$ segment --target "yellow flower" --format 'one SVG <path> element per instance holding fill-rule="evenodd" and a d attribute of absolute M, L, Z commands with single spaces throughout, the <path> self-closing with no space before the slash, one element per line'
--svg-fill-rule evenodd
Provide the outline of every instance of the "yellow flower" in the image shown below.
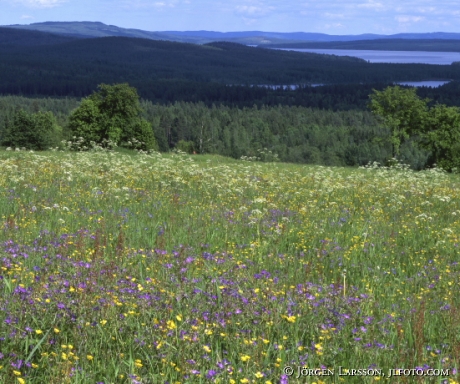
<path fill-rule="evenodd" d="M 61 332 L 60 331 L 58 328 L 54 328 L 54 332 L 57 333 Z"/>
<path fill-rule="evenodd" d="M 95 358 L 93 356 L 88 354 L 86 357 L 89 361 L 91 361 Z"/>
<path fill-rule="evenodd" d="M 143 366 L 142 361 L 140 359 L 136 359 L 135 362 L 135 366 L 139 368 Z"/>
<path fill-rule="evenodd" d="M 260 372 L 255 373 L 256 378 L 261 378 L 265 376 L 259 371 Z"/>
<path fill-rule="evenodd" d="M 177 315 L 176 317 L 177 321 L 180 321 L 178 322 L 182 321 L 182 316 L 181 315 Z"/>
<path fill-rule="evenodd" d="M 177 327 L 174 321 L 173 320 L 169 320 L 168 319 L 167 324 L 168 329 L 172 330 L 177 328 Z"/>
<path fill-rule="evenodd" d="M 243 355 L 239 358 L 244 362 L 248 362 L 246 361 L 250 360 L 251 357 L 248 355 Z"/>
<path fill-rule="evenodd" d="M 36 332 L 35 333 L 38 335 L 43 333 L 43 331 L 39 329 L 38 329 L 34 331 Z"/>
<path fill-rule="evenodd" d="M 207 345 L 203 346 L 203 350 L 204 348 L 205 352 L 210 353 L 211 352 L 211 348 L 210 350 L 209 346 L 205 346 Z"/>
<path fill-rule="evenodd" d="M 13 374 L 17 376 L 21 376 L 21 372 L 19 371 L 13 370 Z"/>
<path fill-rule="evenodd" d="M 102 320 L 101 319 L 100 324 L 104 326 L 107 322 L 107 320 Z"/>
<path fill-rule="evenodd" d="M 27 382 L 22 378 L 17 378 L 17 379 L 19 383 L 20 384 L 24 384 Z"/>
<path fill-rule="evenodd" d="M 246 378 L 242 379 L 240 379 L 240 382 L 244 384 L 249 383 L 249 380 Z"/>

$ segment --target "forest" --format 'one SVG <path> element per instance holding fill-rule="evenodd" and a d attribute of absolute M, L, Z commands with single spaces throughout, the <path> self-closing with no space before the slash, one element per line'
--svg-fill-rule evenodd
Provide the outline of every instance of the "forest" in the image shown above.
<path fill-rule="evenodd" d="M 256 107 L 258 106 L 238 108 L 222 105 L 209 107 L 202 103 L 178 102 L 163 106 L 144 99 L 141 103 L 144 118 L 151 123 L 159 150 L 166 152 L 177 147 L 197 153 L 214 153 L 235 158 L 248 157 L 261 157 L 261 160 L 276 160 L 275 153 L 279 160 L 286 162 L 305 163 L 341 166 L 347 165 L 351 166 L 364 165 L 372 161 L 384 162 L 392 156 L 389 129 L 383 126 L 371 112 L 366 110 L 334 111 L 296 106 Z M 69 114 L 81 103 L 75 98 L 27 98 L 15 96 L 5 96 L 0 98 L 0 140 L 2 140 L 8 127 L 13 123 L 15 115 L 20 108 L 31 114 L 41 111 L 50 111 L 56 116 L 57 124 L 63 128 L 62 137 L 53 144 L 58 145 L 61 139 L 72 140 L 71 133 L 67 128 Z M 401 159 L 416 169 L 424 168 L 429 153 L 416 147 L 410 140 L 402 146 Z"/>
<path fill-rule="evenodd" d="M 217 42 L 202 45 L 121 37 L 111 37 L 84 39 L 72 39 L 62 43 L 63 36 L 56 36 L 57 42 L 52 44 L 50 34 L 43 34 L 42 45 L 36 31 L 25 31 L 0 28 L 0 35 L 5 32 L 9 38 L 0 38 L 0 94 L 11 94 L 27 96 L 68 96 L 81 97 L 89 95 L 101 83 L 110 84 L 128 82 L 137 89 L 142 98 L 151 99 L 159 82 L 178 81 L 201 83 L 201 88 L 210 86 L 210 94 L 217 85 L 292 84 L 312 84 L 387 83 L 399 81 L 441 80 L 460 80 L 460 67 L 456 65 L 400 64 L 372 64 L 357 58 L 273 50 L 226 42 Z M 13 38 L 14 32 L 21 35 Z M 15 44 L 8 43 L 12 38 Z"/>
<path fill-rule="evenodd" d="M 364 165 L 372 161 L 384 163 L 394 155 L 389 125 L 369 110 L 369 94 L 383 90 L 397 81 L 437 79 L 451 79 L 450 83 L 438 88 L 421 88 L 416 91 L 420 98 L 429 100 L 430 107 L 440 104 L 450 107 L 460 106 L 460 65 L 390 64 L 371 64 L 358 58 L 279 51 L 226 42 L 217 42 L 201 45 L 120 37 L 89 38 L 85 39 L 39 32 L 0 28 L 0 95 L 0 139 L 2 143 L 16 143 L 11 137 L 12 127 L 49 123 L 54 127 L 38 147 L 57 146 L 62 140 L 72 140 L 71 115 L 100 84 L 129 84 L 140 98 L 139 127 L 147 121 L 153 131 L 156 149 L 163 151 L 180 149 L 193 153 L 215 153 L 230 157 L 342 166 Z M 415 144 L 418 139 L 415 135 L 402 143 L 398 158 L 415 169 L 422 169 L 429 164 L 430 151 Z M 295 90 L 282 85 L 298 84 Z M 271 85 L 281 85 L 273 89 L 262 85 Z M 87 109 L 93 114 L 95 105 Z M 324 85 L 312 86 L 316 82 Z"/>

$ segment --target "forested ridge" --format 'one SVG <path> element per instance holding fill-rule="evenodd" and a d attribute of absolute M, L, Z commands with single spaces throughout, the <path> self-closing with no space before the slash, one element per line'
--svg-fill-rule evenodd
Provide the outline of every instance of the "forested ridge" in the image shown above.
<path fill-rule="evenodd" d="M 370 93 L 384 89 L 394 81 L 438 79 L 453 79 L 450 83 L 436 89 L 422 88 L 417 91 L 420 98 L 430 98 L 429 105 L 460 106 L 460 65 L 371 64 L 357 58 L 287 52 L 245 46 L 226 42 L 198 45 L 117 37 L 86 39 L 64 38 L 48 34 L 34 35 L 35 44 L 29 44 L 29 31 L 19 31 L 14 44 L 0 38 L 0 94 L 5 94 L 0 99 L 0 143 L 16 143 L 13 132 L 25 124 L 29 131 L 22 133 L 25 143 L 28 135 L 33 138 L 34 126 L 51 128 L 42 139 L 34 138 L 38 149 L 48 144 L 59 145 L 60 140 L 73 140 L 72 121 L 83 129 L 85 120 L 102 130 L 112 125 L 111 121 L 122 128 L 122 121 L 87 101 L 83 109 L 81 99 L 96 91 L 98 84 L 128 83 L 142 99 L 137 133 L 145 130 L 147 122 L 153 131 L 152 145 L 162 152 L 177 149 L 200 153 L 214 153 L 236 158 L 249 157 L 254 159 L 330 165 L 364 165 L 371 161 L 385 162 L 394 155 L 390 128 L 368 110 Z M 418 170 L 426 166 L 430 152 L 416 145 L 417 135 L 401 143 L 398 158 Z M 298 89 L 261 87 L 256 84 L 299 84 Z M 119 131 L 115 136 L 120 140 L 126 145 L 126 134 Z M 312 87 L 310 83 L 323 83 L 327 85 Z"/>
<path fill-rule="evenodd" d="M 89 95 L 101 83 L 110 84 L 128 82 L 137 89 L 142 98 L 152 100 L 155 95 L 154 89 L 166 81 L 173 81 L 200 83 L 201 88 L 208 86 L 210 94 L 217 85 L 258 84 L 298 84 L 321 83 L 327 84 L 364 83 L 389 83 L 395 81 L 412 81 L 434 79 L 447 79 L 460 80 L 460 66 L 452 65 L 404 64 L 372 64 L 357 58 L 282 51 L 244 46 L 236 43 L 219 42 L 202 45 L 121 37 L 110 37 L 74 40 L 52 44 L 36 44 L 25 46 L 29 38 L 25 36 L 22 41 L 14 44 L 0 43 L 0 94 L 51 96 L 70 96 L 81 97 Z M 38 32 L 12 30 L 22 34 L 26 32 L 33 34 Z M 45 34 L 44 40 L 49 42 L 50 36 Z M 0 35 L 7 29 L 1 28 Z"/>

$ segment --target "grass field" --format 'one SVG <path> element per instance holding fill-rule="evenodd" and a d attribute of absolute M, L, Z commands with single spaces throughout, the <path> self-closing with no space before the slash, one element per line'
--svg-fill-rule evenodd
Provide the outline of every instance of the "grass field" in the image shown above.
<path fill-rule="evenodd" d="M 401 383 L 459 383 L 460 358 L 460 177 L 435 170 L 416 172 L 399 168 L 352 169 L 238 161 L 215 156 L 151 155 L 112 153 L 20 152 L 0 151 L 0 383 L 95 383 L 370 383 L 375 381 Z"/>

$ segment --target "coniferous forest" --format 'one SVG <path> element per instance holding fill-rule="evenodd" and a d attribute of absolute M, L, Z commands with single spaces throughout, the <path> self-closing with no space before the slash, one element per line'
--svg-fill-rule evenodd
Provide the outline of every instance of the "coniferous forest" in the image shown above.
<path fill-rule="evenodd" d="M 175 148 L 198 153 L 214 153 L 237 158 L 244 156 L 269 160 L 273 156 L 282 161 L 345 166 L 364 165 L 373 160 L 384 163 L 394 155 L 391 142 L 391 129 L 382 118 L 372 113 L 369 108 L 369 95 L 399 81 L 452 80 L 440 88 L 419 88 L 416 94 L 422 99 L 429 99 L 428 106 L 441 104 L 451 107 L 460 106 L 460 66 L 455 63 L 451 65 L 404 64 L 371 64 L 357 58 L 278 51 L 225 42 L 200 45 L 117 37 L 83 39 L 40 32 L 0 28 L 0 124 L 0 142 L 4 145 L 19 143 L 12 136 L 19 125 L 29 124 L 35 130 L 33 121 L 48 121 L 54 127 L 37 148 L 56 146 L 63 140 L 69 140 L 74 136 L 68 120 L 82 100 L 95 92 L 100 84 L 130 84 L 141 98 L 139 111 L 154 131 L 156 150 L 167 151 Z M 398 158 L 418 170 L 429 165 L 430 150 L 415 144 L 419 138 L 415 134 L 402 143 Z M 27 143 L 27 134 L 23 134 L 23 142 Z"/>

